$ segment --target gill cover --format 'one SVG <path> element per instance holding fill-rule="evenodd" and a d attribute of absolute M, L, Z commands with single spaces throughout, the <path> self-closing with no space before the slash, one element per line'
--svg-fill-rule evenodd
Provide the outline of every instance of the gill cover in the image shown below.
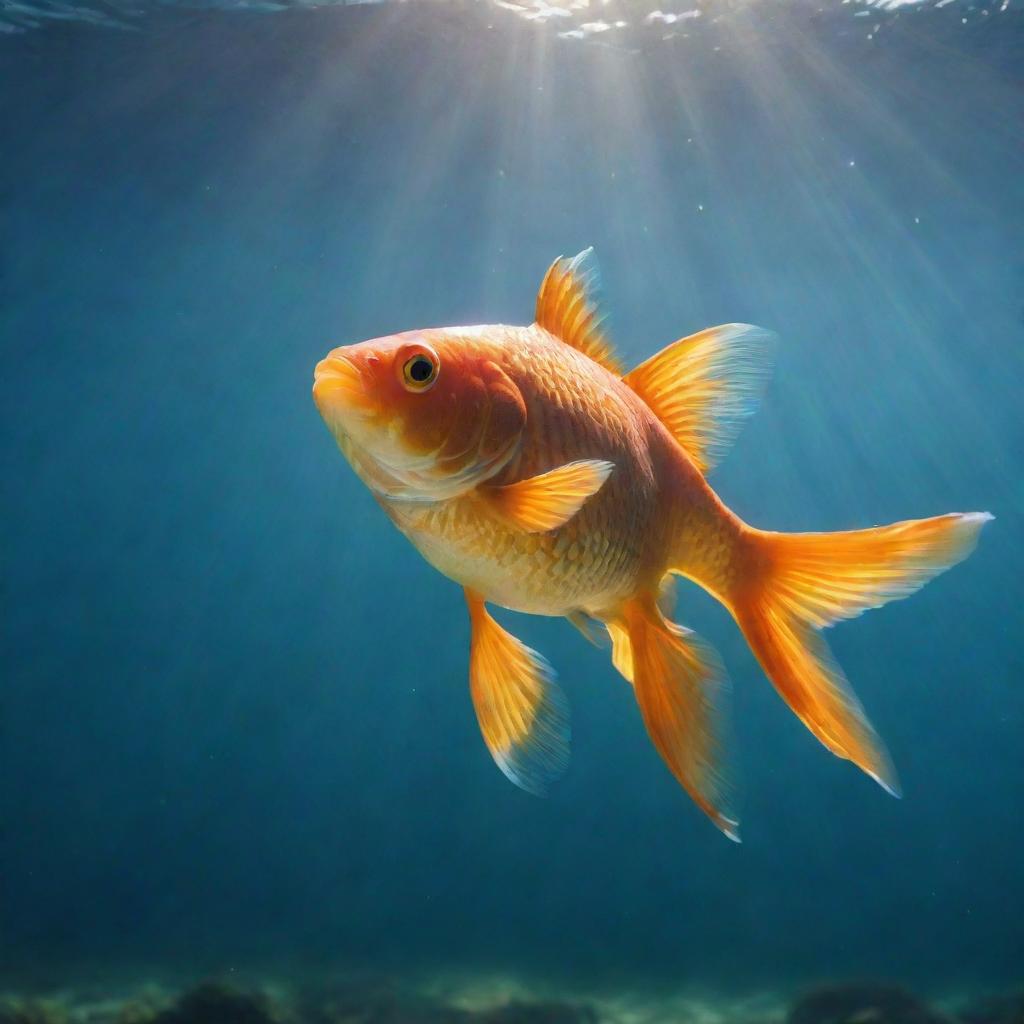
<path fill-rule="evenodd" d="M 450 497 L 463 493 L 492 478 L 505 467 L 518 449 L 526 421 L 526 406 L 519 389 L 497 363 L 488 359 L 476 361 L 456 359 L 449 373 L 443 406 L 435 412 L 426 405 L 412 409 L 406 428 L 411 438 L 432 435 L 431 465 L 425 476 L 434 497 Z M 443 388 L 446 382 L 442 377 L 437 384 Z"/>

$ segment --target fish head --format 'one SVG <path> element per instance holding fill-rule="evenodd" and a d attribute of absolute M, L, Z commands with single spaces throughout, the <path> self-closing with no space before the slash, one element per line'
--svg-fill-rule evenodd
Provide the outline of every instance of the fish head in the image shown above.
<path fill-rule="evenodd" d="M 520 391 L 495 360 L 496 351 L 480 342 L 480 328 L 413 331 L 336 348 L 315 367 L 313 397 L 322 416 L 346 457 L 363 481 L 382 498 L 435 501 L 462 495 L 499 472 L 517 452 L 526 419 L 526 408 Z"/>

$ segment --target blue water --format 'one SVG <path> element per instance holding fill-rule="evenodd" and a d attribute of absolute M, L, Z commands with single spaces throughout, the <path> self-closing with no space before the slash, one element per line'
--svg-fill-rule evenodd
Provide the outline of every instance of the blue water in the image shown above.
<path fill-rule="evenodd" d="M 791 3 L 712 4 L 670 40 L 660 20 L 563 39 L 561 23 L 482 4 L 405 4 L 259 12 L 156 9 L 120 28 L 5 15 L 24 30 L 0 37 L 0 455 L 3 459 L 0 726 L 0 972 L 5 980 L 166 964 L 201 971 L 272 962 L 474 969 L 736 991 L 783 988 L 827 977 L 884 976 L 927 991 L 995 989 L 1024 981 L 1024 634 L 1024 421 L 1020 415 L 1024 359 L 1024 23 L 1017 3 L 893 12 Z M 994 512 L 976 555 L 910 599 L 835 628 L 829 639 L 897 763 L 906 797 L 898 802 L 818 745 L 775 695 L 727 614 L 696 587 L 680 586 L 680 617 L 719 648 L 730 672 L 745 844 L 729 844 L 691 805 L 648 744 L 630 689 L 567 623 L 509 615 L 515 631 L 556 665 L 573 707 L 573 765 L 546 801 L 515 790 L 493 765 L 479 736 L 467 690 L 468 627 L 462 595 L 396 533 L 342 459 L 309 398 L 313 364 L 332 346 L 417 326 L 531 320 L 535 290 L 550 260 L 595 245 L 615 340 L 628 364 L 707 324 L 747 320 L 780 333 L 780 360 L 764 403 L 712 480 L 725 501 L 751 523 L 774 529 L 843 529 L 956 510 Z"/>

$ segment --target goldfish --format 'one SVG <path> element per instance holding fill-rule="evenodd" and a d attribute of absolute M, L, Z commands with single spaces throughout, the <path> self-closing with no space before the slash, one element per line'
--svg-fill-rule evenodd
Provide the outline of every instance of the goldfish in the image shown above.
<path fill-rule="evenodd" d="M 957 513 L 844 532 L 780 533 L 751 527 L 726 506 L 706 479 L 758 403 L 770 373 L 775 336 L 747 323 L 712 327 L 674 342 L 629 372 L 622 373 L 596 298 L 596 262 L 590 250 L 553 262 L 542 281 L 531 326 L 491 325 L 413 330 L 334 349 L 315 366 L 313 399 L 341 451 L 392 522 L 435 568 L 463 587 L 470 620 L 469 689 L 483 739 L 498 768 L 521 789 L 542 795 L 568 766 L 570 728 L 566 698 L 548 661 L 497 623 L 487 606 L 567 619 L 590 639 L 610 641 L 612 665 L 631 684 L 646 731 L 668 769 L 702 811 L 730 838 L 740 841 L 723 727 L 727 676 L 712 646 L 671 618 L 671 583 L 678 576 L 700 585 L 730 611 L 771 683 L 812 734 L 833 754 L 851 761 L 895 796 L 900 791 L 891 759 L 822 637 L 824 628 L 911 593 L 971 553 L 989 513 Z"/>

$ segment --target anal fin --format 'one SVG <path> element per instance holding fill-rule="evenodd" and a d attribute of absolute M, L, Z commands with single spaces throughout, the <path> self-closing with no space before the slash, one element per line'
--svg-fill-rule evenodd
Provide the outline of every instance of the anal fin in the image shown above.
<path fill-rule="evenodd" d="M 727 770 L 723 738 L 722 706 L 728 683 L 716 653 L 695 634 L 663 619 L 653 594 L 627 603 L 622 612 L 622 626 L 627 634 L 634 690 L 648 734 L 670 771 L 694 801 L 729 838 L 739 842 L 738 823 L 731 805 L 732 789 Z"/>
<path fill-rule="evenodd" d="M 552 782 L 562 775 L 568 766 L 570 731 L 567 701 L 556 680 L 554 671 L 544 658 L 503 629 L 489 614 L 482 597 L 467 589 L 465 593 L 471 620 L 470 686 L 473 703 L 484 740 L 496 763 L 510 781 L 530 793 L 543 796 Z"/>

